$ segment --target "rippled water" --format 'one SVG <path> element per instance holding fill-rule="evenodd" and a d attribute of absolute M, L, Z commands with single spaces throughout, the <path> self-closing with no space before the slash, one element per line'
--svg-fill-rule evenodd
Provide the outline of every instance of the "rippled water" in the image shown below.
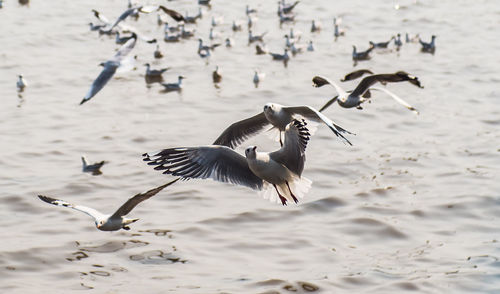
<path fill-rule="evenodd" d="M 87 23 L 95 20 L 90 12 L 94 7 L 113 20 L 126 6 L 126 1 L 31 1 L 28 7 L 6 0 L 0 12 L 0 98 L 1 203 L 0 288 L 1 293 L 61 293 L 89 289 L 97 293 L 310 293 L 496 293 L 500 291 L 499 199 L 500 133 L 498 34 L 500 11 L 497 1 L 401 1 L 397 10 L 392 1 L 302 1 L 296 8 L 295 31 L 301 30 L 304 42 L 312 38 L 318 50 L 292 58 L 287 68 L 265 56 L 255 56 L 253 46 L 248 47 L 246 31 L 233 34 L 229 26 L 233 19 L 245 20 L 243 1 L 216 1 L 196 28 L 197 34 L 207 40 L 211 16 L 225 15 L 222 33 L 235 39 L 235 48 L 218 48 L 208 65 L 196 55 L 197 41 L 191 40 L 175 44 L 160 43 L 167 57 L 153 61 L 154 46 L 140 41 L 132 54 L 137 54 L 137 70 L 116 75 L 103 90 L 83 106 L 77 105 L 100 70 L 97 64 L 111 57 L 117 45 L 109 38 L 89 31 Z M 420 33 L 425 41 L 437 34 L 435 55 L 420 53 L 418 44 L 404 44 L 399 52 L 374 51 L 373 58 L 356 66 L 380 72 L 407 71 L 420 77 L 425 90 L 402 83 L 388 86 L 421 111 L 418 117 L 379 93 L 362 111 L 333 106 L 324 113 L 358 135 L 350 137 L 354 147 L 343 145 L 325 128 L 319 128 L 308 148 L 304 175 L 314 182 L 310 192 L 301 204 L 282 207 L 259 198 L 253 190 L 209 181 L 194 180 L 176 184 L 136 208 L 130 216 L 142 218 L 129 231 L 99 232 L 86 215 L 42 203 L 35 195 L 44 194 L 111 212 L 129 197 L 170 180 L 142 162 L 141 153 L 167 147 L 209 144 L 231 123 L 260 111 L 266 102 L 319 107 L 334 94 L 332 88 L 311 88 L 311 78 L 318 73 L 337 79 L 352 70 L 351 45 L 366 48 L 369 40 L 381 42 L 398 32 Z M 259 10 L 255 33 L 268 31 L 267 44 L 272 51 L 281 51 L 290 25 L 279 26 L 274 1 L 252 1 L 251 6 Z M 145 85 L 144 62 L 151 62 L 154 67 L 172 66 L 164 80 L 175 81 L 178 74 L 187 76 L 183 93 L 162 93 L 160 84 Z M 127 21 L 149 35 L 161 38 L 155 14 Z M 108 160 L 100 177 L 82 173 L 80 158 L 84 154 L 90 162 Z M 164 2 L 170 7 L 194 15 L 198 10 L 195 0 Z M 332 16 L 342 17 L 346 35 L 333 42 Z M 264 135 L 248 141 L 270 151 L 278 147 Z M 19 98 L 14 83 L 18 73 L 23 73 L 29 85 Z M 211 73 L 218 63 L 224 77 L 219 89 L 212 84 Z M 252 81 L 254 67 L 268 74 L 258 89 Z M 312 35 L 308 32 L 313 18 L 323 21 L 323 32 Z"/>

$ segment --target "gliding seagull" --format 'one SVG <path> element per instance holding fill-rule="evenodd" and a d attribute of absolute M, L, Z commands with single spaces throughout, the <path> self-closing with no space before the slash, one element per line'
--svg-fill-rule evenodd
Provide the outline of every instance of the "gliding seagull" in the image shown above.
<path fill-rule="evenodd" d="M 158 187 L 142 193 L 140 193 L 127 200 L 116 212 L 111 215 L 107 215 L 89 207 L 71 204 L 65 201 L 52 198 L 47 196 L 39 195 L 37 196 L 43 201 L 55 205 L 71 208 L 85 213 L 94 219 L 97 229 L 104 231 L 116 231 L 121 229 L 130 230 L 128 225 L 140 219 L 136 218 L 131 219 L 123 216 L 127 215 L 136 206 L 143 201 L 146 200 L 155 195 L 165 188 L 179 180 L 179 177 L 177 179 Z"/>
<path fill-rule="evenodd" d="M 185 179 L 199 178 L 203 179 L 210 178 L 217 181 L 230 183 L 245 186 L 257 190 L 263 190 L 265 198 L 269 197 L 271 201 L 275 200 L 273 188 L 274 188 L 282 205 L 287 205 L 288 201 L 298 202 L 298 198 L 302 198 L 311 186 L 311 181 L 301 176 L 304 167 L 306 146 L 310 136 L 305 121 L 294 120 L 286 126 L 284 145 L 277 151 L 268 153 L 256 151 L 257 146 L 251 146 L 245 149 L 246 158 L 226 146 L 213 145 L 197 147 L 185 147 L 165 149 L 157 153 L 143 153 L 143 160 L 148 162 L 148 165 L 156 165 L 155 170 L 161 170 L 165 174 L 170 174 Z"/>

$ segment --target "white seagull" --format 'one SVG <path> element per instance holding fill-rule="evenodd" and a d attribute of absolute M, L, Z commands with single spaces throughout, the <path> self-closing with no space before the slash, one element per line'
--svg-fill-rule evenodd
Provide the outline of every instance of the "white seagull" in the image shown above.
<path fill-rule="evenodd" d="M 19 92 L 23 92 L 25 88 L 27 85 L 27 83 L 22 74 L 20 74 L 19 76 L 18 74 L 18 79 L 16 83 L 18 93 Z"/>
<path fill-rule="evenodd" d="M 135 45 L 137 40 L 137 35 L 133 32 L 133 37 L 127 41 L 124 45 L 122 45 L 115 55 L 107 61 L 100 64 L 103 68 L 100 74 L 92 84 L 89 90 L 83 99 L 80 103 L 80 105 L 88 101 L 100 91 L 107 83 L 112 77 L 120 66 L 122 65 L 124 61 L 126 56 L 131 52 Z"/>
<path fill-rule="evenodd" d="M 307 192 L 311 185 L 311 181 L 301 176 L 304 167 L 306 146 L 310 136 L 305 121 L 294 120 L 286 126 L 284 145 L 277 151 L 268 153 L 256 151 L 257 146 L 251 146 L 245 149 L 246 158 L 226 146 L 213 145 L 197 147 L 186 147 L 165 149 L 157 153 L 143 153 L 143 160 L 148 161 L 148 165 L 156 165 L 155 170 L 162 170 L 164 174 L 171 174 L 182 179 L 200 178 L 202 179 L 211 178 L 216 181 L 227 182 L 252 188 L 252 189 L 264 191 L 264 197 L 272 201 L 280 199 L 282 205 L 287 205 L 288 201 L 298 203 L 298 198 L 302 198 Z"/>
<path fill-rule="evenodd" d="M 352 145 L 341 133 L 352 134 L 332 121 L 320 112 L 309 106 L 285 106 L 275 103 L 267 103 L 264 107 L 263 112 L 251 117 L 232 124 L 216 139 L 213 145 L 222 145 L 232 148 L 236 147 L 251 136 L 261 131 L 265 128 L 271 126 L 271 129 L 277 129 L 280 133 L 279 139 L 281 144 L 281 132 L 285 131 L 288 124 L 295 119 L 304 119 L 312 121 L 316 123 L 323 123 L 329 127 L 334 133 L 338 137 L 345 142 Z M 311 133 L 315 131 L 311 128 Z"/>
<path fill-rule="evenodd" d="M 93 218 L 94 218 L 96 228 L 102 231 L 116 231 L 121 229 L 130 230 L 128 225 L 140 219 L 136 218 L 126 218 L 125 216 L 136 206 L 143 201 L 146 200 L 155 195 L 165 188 L 179 180 L 179 177 L 177 179 L 158 187 L 142 193 L 140 193 L 127 200 L 117 211 L 110 215 L 104 214 L 92 208 L 84 206 L 71 204 L 65 201 L 52 198 L 47 196 L 39 195 L 37 196 L 43 201 L 55 205 L 71 208 L 85 213 Z"/>
<path fill-rule="evenodd" d="M 176 83 L 161 83 L 162 86 L 164 86 L 164 91 L 168 92 L 173 91 L 181 91 L 182 89 L 182 80 L 186 78 L 183 76 L 178 76 L 178 82 Z"/>
<path fill-rule="evenodd" d="M 321 112 L 337 100 L 339 105 L 345 108 L 350 108 L 355 107 L 362 110 L 361 104 L 369 99 L 362 96 L 369 90 L 376 90 L 385 92 L 398 102 L 410 110 L 418 114 L 417 110 L 395 94 L 383 88 L 375 87 L 371 86 L 378 82 L 398 82 L 407 81 L 419 87 L 423 88 L 418 80 L 418 78 L 402 71 L 397 72 L 392 74 L 381 74 L 371 75 L 363 78 L 356 88 L 351 92 L 347 92 L 334 82 L 322 76 L 315 76 L 313 79 L 313 86 L 318 87 L 329 84 L 334 87 L 338 95 L 326 103 L 320 110 Z"/>

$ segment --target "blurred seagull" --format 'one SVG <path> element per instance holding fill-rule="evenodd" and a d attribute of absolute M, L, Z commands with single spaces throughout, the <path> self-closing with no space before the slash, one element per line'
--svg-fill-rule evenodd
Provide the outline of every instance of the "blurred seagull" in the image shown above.
<path fill-rule="evenodd" d="M 125 44 L 129 39 L 133 38 L 133 35 L 122 37 L 120 37 L 120 33 L 118 31 L 114 34 L 116 35 L 115 42 L 117 44 Z"/>
<path fill-rule="evenodd" d="M 333 20 L 334 28 L 334 34 L 335 38 L 338 38 L 339 36 L 343 36 L 345 35 L 345 31 L 339 28 L 340 20 L 339 22 L 335 16 Z"/>
<path fill-rule="evenodd" d="M 369 53 L 375 48 L 372 46 L 366 50 L 361 52 L 357 52 L 356 48 L 353 44 L 352 59 L 356 61 L 359 60 L 366 60 L 370 59 Z"/>
<path fill-rule="evenodd" d="M 401 71 L 391 74 L 381 74 L 371 75 L 364 78 L 361 81 L 353 91 L 349 93 L 345 91 L 338 85 L 334 82 L 322 76 L 315 76 L 313 79 L 313 86 L 320 87 L 328 84 L 334 87 L 338 95 L 326 103 L 320 110 L 321 112 L 337 100 L 339 105 L 345 108 L 350 108 L 355 107 L 358 109 L 362 109 L 361 104 L 369 99 L 361 96 L 368 90 L 375 90 L 382 91 L 388 94 L 399 103 L 417 114 L 419 113 L 414 107 L 410 105 L 393 93 L 383 88 L 373 87 L 374 84 L 378 82 L 396 82 L 409 81 L 415 85 L 420 85 L 417 77 L 412 76 L 405 72 Z"/>
<path fill-rule="evenodd" d="M 228 49 L 229 48 L 233 47 L 234 43 L 233 39 L 229 38 L 226 38 L 225 41 L 225 45 Z"/>
<path fill-rule="evenodd" d="M 128 225 L 140 219 L 136 218 L 132 219 L 124 217 L 129 213 L 140 203 L 150 198 L 158 193 L 165 188 L 179 180 L 179 177 L 177 179 L 158 187 L 142 193 L 140 193 L 127 200 L 116 212 L 111 215 L 104 214 L 92 208 L 84 206 L 71 204 L 65 201 L 52 198 L 47 196 L 39 195 L 37 196 L 43 201 L 55 205 L 74 209 L 82 212 L 94 218 L 96 228 L 102 231 L 116 231 L 121 229 L 130 230 Z"/>
<path fill-rule="evenodd" d="M 186 78 L 182 76 L 178 76 L 178 82 L 176 83 L 163 83 L 160 85 L 164 86 L 166 92 L 175 91 L 181 91 L 182 89 L 182 80 Z"/>
<path fill-rule="evenodd" d="M 105 25 L 107 24 L 99 25 L 94 25 L 91 21 L 89 24 L 91 32 L 92 31 L 97 31 L 102 29 L 107 26 Z"/>
<path fill-rule="evenodd" d="M 222 79 L 222 77 L 220 73 L 219 72 L 219 66 L 217 65 L 215 70 L 214 70 L 212 74 L 213 82 L 216 83 L 220 83 Z"/>
<path fill-rule="evenodd" d="M 239 31 L 243 30 L 242 29 L 242 27 L 241 23 L 235 23 L 237 22 L 233 20 L 232 25 L 232 29 L 234 32 Z"/>
<path fill-rule="evenodd" d="M 317 23 L 316 24 L 315 20 L 312 20 L 311 30 L 309 31 L 314 32 L 319 32 L 321 29 L 320 23 L 319 22 Z"/>
<path fill-rule="evenodd" d="M 359 69 L 361 70 L 354 71 L 345 75 L 343 79 L 339 80 L 343 82 L 353 80 L 358 78 L 364 75 L 365 74 L 374 74 L 373 72 L 367 69 Z"/>
<path fill-rule="evenodd" d="M 315 109 L 309 106 L 285 106 L 275 103 L 268 103 L 263 107 L 263 112 L 251 117 L 232 124 L 216 139 L 213 145 L 220 145 L 235 148 L 248 138 L 264 130 L 264 128 L 271 126 L 271 128 L 280 131 L 279 140 L 282 146 L 281 133 L 285 131 L 287 125 L 294 119 L 305 119 L 317 123 L 323 123 L 328 126 L 336 136 L 346 143 L 353 145 L 341 133 L 353 134 L 338 125 Z M 311 133 L 314 133 L 314 129 L 311 129 Z"/>
<path fill-rule="evenodd" d="M 154 58 L 161 59 L 159 58 L 163 58 L 164 55 L 163 54 L 160 49 L 159 45 L 157 43 L 156 50 L 154 52 Z"/>
<path fill-rule="evenodd" d="M 395 39 L 394 44 L 396 46 L 396 50 L 399 50 L 400 48 L 403 44 L 401 40 L 401 35 L 402 34 L 398 33 Z"/>
<path fill-rule="evenodd" d="M 419 37 L 419 42 L 422 46 L 421 51 L 423 52 L 434 53 L 435 49 L 435 40 L 436 36 L 432 34 L 431 41 L 430 43 L 423 42 Z"/>
<path fill-rule="evenodd" d="M 106 162 L 107 161 L 103 161 L 92 164 L 89 165 L 84 157 L 83 156 L 81 157 L 82 163 L 82 171 L 85 172 L 92 173 L 92 175 L 99 175 L 103 173 L 100 170 L 100 169 Z"/>
<path fill-rule="evenodd" d="M 257 10 L 255 9 L 250 9 L 249 5 L 246 5 L 246 15 L 249 15 L 253 13 L 257 13 Z"/>
<path fill-rule="evenodd" d="M 310 40 L 308 45 L 307 50 L 311 52 L 315 50 L 313 44 L 312 40 Z"/>
<path fill-rule="evenodd" d="M 146 71 L 145 75 L 148 77 L 161 77 L 161 75 L 165 72 L 171 68 L 169 67 L 158 70 L 152 69 L 150 69 L 150 65 L 151 64 L 147 63 L 143 65 L 147 66 L 146 67 Z"/>
<path fill-rule="evenodd" d="M 201 6 L 198 11 L 198 14 L 194 16 L 188 16 L 188 12 L 186 12 L 186 15 L 184 17 L 184 22 L 187 23 L 196 23 L 197 20 L 202 18 L 202 11 Z"/>
<path fill-rule="evenodd" d="M 286 47 L 284 50 L 284 54 L 274 53 L 270 53 L 272 52 L 268 53 L 272 56 L 273 60 L 284 61 L 286 61 L 285 62 L 289 60 L 288 50 Z"/>
<path fill-rule="evenodd" d="M 255 86 L 256 89 L 261 81 L 264 79 L 266 74 L 264 73 L 259 72 L 258 70 L 254 70 L 253 82 Z"/>
<path fill-rule="evenodd" d="M 263 37 L 268 33 L 267 31 L 259 35 L 253 35 L 252 30 L 249 30 L 248 37 L 248 43 L 250 44 L 257 41 L 263 42 Z"/>
<path fill-rule="evenodd" d="M 278 2 L 278 14 L 280 14 L 280 12 L 287 14 L 291 13 L 292 11 L 299 2 L 300 1 L 296 1 L 292 4 L 286 4 L 284 0 L 280 0 L 282 1 Z"/>
<path fill-rule="evenodd" d="M 18 77 L 18 79 L 16 83 L 17 91 L 22 93 L 27 85 L 27 83 L 22 74 L 19 74 Z"/>
<path fill-rule="evenodd" d="M 142 13 L 149 13 L 155 11 L 162 11 L 178 22 L 184 21 L 184 17 L 179 13 L 164 6 L 160 5 L 140 5 L 129 8 L 122 13 L 116 20 L 113 24 L 111 24 L 107 30 L 110 31 L 121 22 L 127 18 L 127 17 L 139 12 Z"/>
<path fill-rule="evenodd" d="M 246 158 L 226 146 L 213 145 L 197 147 L 186 147 L 165 149 L 157 153 L 143 153 L 143 160 L 165 174 L 170 174 L 186 179 L 198 178 L 203 179 L 211 178 L 216 181 L 245 186 L 257 190 L 264 191 L 264 197 L 274 201 L 280 201 L 283 206 L 292 201 L 298 204 L 298 198 L 304 197 L 311 185 L 311 181 L 301 176 L 304 168 L 305 158 L 305 151 L 310 135 L 304 121 L 293 120 L 285 128 L 285 143 L 279 150 L 269 153 L 256 151 L 257 147 L 253 146 L 246 148 L 245 153 Z"/>
<path fill-rule="evenodd" d="M 256 48 L 256 54 L 259 55 L 267 54 L 268 52 L 267 47 L 264 45 L 257 44 L 255 48 Z"/>
<path fill-rule="evenodd" d="M 369 41 L 369 44 L 372 46 L 370 47 L 377 48 L 387 48 L 390 42 L 395 39 L 395 36 L 392 36 L 390 40 L 385 42 L 381 42 L 375 43 L 371 41 Z"/>
<path fill-rule="evenodd" d="M 126 56 L 131 52 L 135 45 L 137 40 L 137 36 L 133 32 L 133 37 L 127 41 L 124 45 L 122 45 L 113 58 L 112 58 L 107 61 L 100 64 L 104 68 L 94 82 L 92 83 L 91 87 L 83 99 L 80 103 L 80 105 L 84 103 L 89 100 L 99 92 L 113 76 L 118 68 L 123 64 Z"/>

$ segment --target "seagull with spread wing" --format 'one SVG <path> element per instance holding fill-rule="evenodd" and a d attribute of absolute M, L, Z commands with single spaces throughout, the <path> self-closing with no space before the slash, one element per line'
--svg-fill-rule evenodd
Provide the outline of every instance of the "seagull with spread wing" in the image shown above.
<path fill-rule="evenodd" d="M 377 74 L 368 76 L 362 79 L 361 81 L 353 91 L 347 92 L 334 82 L 322 76 L 317 76 L 313 77 L 313 87 L 321 87 L 328 84 L 334 87 L 338 95 L 333 98 L 324 105 L 319 111 L 321 112 L 336 101 L 337 101 L 339 105 L 345 108 L 350 108 L 355 107 L 362 110 L 361 104 L 369 99 L 362 96 L 369 90 L 383 91 L 395 100 L 410 110 L 418 114 L 417 110 L 395 94 L 383 88 L 373 86 L 376 82 L 384 83 L 408 81 L 418 87 L 423 88 L 418 80 L 418 78 L 402 71 L 397 72 L 392 74 Z"/>
<path fill-rule="evenodd" d="M 225 130 L 216 140 L 213 144 L 226 146 L 231 148 L 235 148 L 248 138 L 253 135 L 263 130 L 271 125 L 271 129 L 277 129 L 280 133 L 279 139 L 282 146 L 281 133 L 285 131 L 288 124 L 295 119 L 302 118 L 318 123 L 323 123 L 329 127 L 334 133 L 339 138 L 350 145 L 352 145 L 349 140 L 342 135 L 343 133 L 352 134 L 352 133 L 339 126 L 320 112 L 309 106 L 285 106 L 275 103 L 267 103 L 264 107 L 263 112 L 249 118 L 234 123 Z"/>
<path fill-rule="evenodd" d="M 143 201 L 144 201 L 155 195 L 165 188 L 179 180 L 179 177 L 177 179 L 143 193 L 140 193 L 127 200 L 117 211 L 110 215 L 104 214 L 92 208 L 84 206 L 71 204 L 65 201 L 52 198 L 47 196 L 39 195 L 37 196 L 43 201 L 55 205 L 71 208 L 85 213 L 94 219 L 97 229 L 104 231 L 116 231 L 121 229 L 130 230 L 128 225 L 140 219 L 136 218 L 127 218 L 124 216 L 131 212 L 133 208 Z"/>
<path fill-rule="evenodd" d="M 310 136 L 304 120 L 300 121 L 295 119 L 286 126 L 284 144 L 279 150 L 269 153 L 256 151 L 257 146 L 249 146 L 245 151 L 245 157 L 228 147 L 217 145 L 212 145 L 196 147 L 186 147 L 170 148 L 157 152 L 143 154 L 143 160 L 148 162 L 148 165 L 154 165 L 156 170 L 161 170 L 165 174 L 169 174 L 185 179 L 199 178 L 204 179 L 211 178 L 217 181 L 240 185 L 264 192 L 264 197 L 274 201 L 279 199 L 282 205 L 287 205 L 288 201 L 298 202 L 298 198 L 302 198 L 307 192 L 311 185 L 311 181 L 301 176 L 305 161 L 305 150 Z"/>
<path fill-rule="evenodd" d="M 117 52 L 112 58 L 107 61 L 100 64 L 103 68 L 100 74 L 92 84 L 89 90 L 83 99 L 80 103 L 80 105 L 88 101 L 94 96 L 105 86 L 115 73 L 120 66 L 126 61 L 126 56 L 131 52 L 135 45 L 137 41 L 137 36 L 134 32 L 131 38 L 123 45 L 120 48 Z"/>

